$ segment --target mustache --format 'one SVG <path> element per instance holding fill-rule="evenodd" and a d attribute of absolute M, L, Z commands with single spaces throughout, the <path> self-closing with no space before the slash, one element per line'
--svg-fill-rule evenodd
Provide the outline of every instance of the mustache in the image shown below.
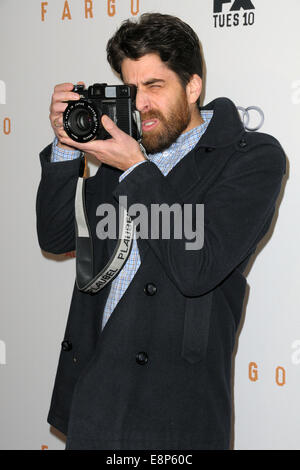
<path fill-rule="evenodd" d="M 163 119 L 163 116 L 161 112 L 159 111 L 149 111 L 149 112 L 142 114 L 141 112 L 140 116 L 142 121 L 144 121 L 157 118 L 158 119 Z"/>

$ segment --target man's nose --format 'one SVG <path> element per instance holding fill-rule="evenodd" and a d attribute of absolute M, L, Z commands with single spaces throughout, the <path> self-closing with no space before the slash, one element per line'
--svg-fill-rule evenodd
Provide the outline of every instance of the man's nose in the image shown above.
<path fill-rule="evenodd" d="M 137 91 L 136 98 L 136 107 L 139 112 L 146 112 L 150 110 L 151 106 L 149 97 L 146 92 L 138 89 Z"/>

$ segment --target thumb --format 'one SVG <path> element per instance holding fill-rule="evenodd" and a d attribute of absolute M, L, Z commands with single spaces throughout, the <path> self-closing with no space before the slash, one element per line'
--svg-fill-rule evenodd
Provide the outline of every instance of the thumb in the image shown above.
<path fill-rule="evenodd" d="M 103 115 L 101 119 L 102 124 L 106 131 L 114 138 L 120 137 L 120 135 L 122 132 L 117 126 L 112 119 L 110 119 L 107 115 Z"/>

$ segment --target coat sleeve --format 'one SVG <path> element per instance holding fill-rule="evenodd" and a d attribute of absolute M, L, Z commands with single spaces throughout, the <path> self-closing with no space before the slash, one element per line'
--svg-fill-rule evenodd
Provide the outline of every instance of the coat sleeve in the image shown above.
<path fill-rule="evenodd" d="M 193 196 L 193 204 L 204 204 L 204 242 L 202 248 L 197 250 L 186 250 L 186 243 L 190 241 L 183 236 L 180 240 L 174 237 L 154 239 L 148 238 L 147 241 L 165 269 L 166 273 L 185 296 L 199 296 L 211 290 L 226 278 L 255 248 L 260 239 L 265 235 L 270 226 L 285 169 L 285 154 L 279 145 L 266 144 L 252 147 L 245 153 L 235 153 L 226 166 L 221 175 L 201 201 L 199 187 L 195 189 Z M 126 194 L 128 207 L 137 202 L 146 205 L 149 213 L 151 204 L 161 204 L 166 203 L 170 206 L 175 203 L 184 203 L 169 182 L 152 162 L 148 162 L 138 167 L 121 182 L 115 191 L 115 197 Z"/>
<path fill-rule="evenodd" d="M 39 244 L 42 250 L 55 254 L 60 254 L 75 250 L 75 203 L 74 205 L 78 177 L 83 174 L 84 168 L 84 156 L 74 160 L 54 163 L 50 159 L 52 145 L 48 145 L 40 154 L 40 159 L 42 170 L 42 175 L 37 194 L 36 206 L 37 224 L 37 229 Z"/>

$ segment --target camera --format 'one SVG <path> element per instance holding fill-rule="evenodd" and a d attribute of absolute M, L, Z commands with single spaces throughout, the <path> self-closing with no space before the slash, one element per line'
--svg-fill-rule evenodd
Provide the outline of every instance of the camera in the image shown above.
<path fill-rule="evenodd" d="M 120 129 L 138 141 L 141 139 L 142 133 L 140 114 L 135 107 L 136 87 L 133 85 L 108 85 L 105 83 L 95 83 L 86 89 L 81 85 L 75 85 L 72 91 L 77 93 L 81 96 L 79 100 L 67 101 L 68 105 L 63 114 L 63 123 L 64 129 L 68 136 L 75 141 L 82 143 L 97 139 L 105 140 L 112 137 L 104 128 L 101 123 L 101 118 L 103 114 L 108 115 Z"/>

